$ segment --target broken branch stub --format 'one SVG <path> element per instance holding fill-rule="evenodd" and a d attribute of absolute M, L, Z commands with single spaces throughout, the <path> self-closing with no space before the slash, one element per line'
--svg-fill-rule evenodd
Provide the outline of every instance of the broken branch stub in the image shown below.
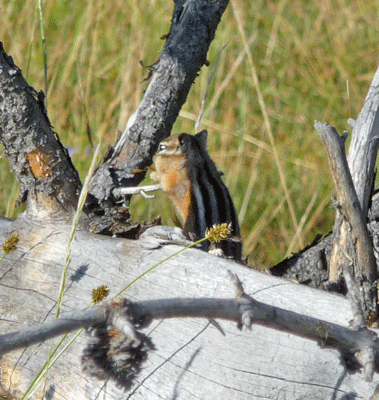
<path fill-rule="evenodd" d="M 28 200 L 27 217 L 37 219 L 49 217 L 56 219 L 60 216 L 64 218 L 72 215 L 76 208 L 76 204 L 81 185 L 78 174 L 73 165 L 67 152 L 52 129 L 44 104 L 44 96 L 42 92 L 37 93 L 25 80 L 20 69 L 15 65 L 12 58 L 6 54 L 2 44 L 0 42 L 0 139 L 4 146 L 4 153 L 7 157 L 11 167 L 20 183 L 20 194 L 19 203 Z"/>
<path fill-rule="evenodd" d="M 329 281 L 333 282 L 337 281 L 342 271 L 350 263 L 354 263 L 354 278 L 358 285 L 365 287 L 363 291 L 363 304 L 366 317 L 372 313 L 376 313 L 376 302 L 377 296 L 374 284 L 377 277 L 376 262 L 371 238 L 361 208 L 347 162 L 345 151 L 345 136 L 340 137 L 333 126 L 315 121 L 315 127 L 321 139 L 327 153 L 329 164 L 337 194 L 337 214 L 334 233 L 334 240 L 330 263 Z"/>

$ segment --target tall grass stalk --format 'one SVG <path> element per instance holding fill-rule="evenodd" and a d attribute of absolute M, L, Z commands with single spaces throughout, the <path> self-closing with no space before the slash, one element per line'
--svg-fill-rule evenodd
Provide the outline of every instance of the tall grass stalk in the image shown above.
<path fill-rule="evenodd" d="M 231 2 L 234 14 L 236 18 L 239 31 L 241 36 L 242 42 L 245 47 L 247 56 L 251 69 L 252 76 L 264 120 L 267 132 L 274 156 L 276 165 L 279 173 L 281 185 L 290 211 L 290 215 L 295 229 L 295 233 L 302 247 L 305 245 L 299 229 L 294 207 L 288 188 L 284 171 L 277 147 L 275 143 L 274 137 L 266 105 L 262 93 L 256 67 L 250 50 L 248 44 L 241 15 L 241 11 L 236 0 L 232 0 Z"/>
<path fill-rule="evenodd" d="M 42 0 L 38 0 L 38 6 L 40 22 L 40 32 L 42 44 L 43 52 L 44 75 L 45 88 L 43 92 L 48 93 L 48 58 L 46 41 L 44 23 L 43 11 Z M 46 103 L 46 109 L 48 105 L 47 101 L 48 102 L 47 98 L 45 99 Z"/>
<path fill-rule="evenodd" d="M 85 202 L 88 192 L 90 186 L 90 182 L 99 158 L 100 150 L 100 145 L 97 145 L 94 152 L 91 164 L 80 194 L 78 202 L 77 209 L 73 218 L 65 259 L 65 263 L 63 268 L 57 302 L 56 317 L 57 319 L 60 313 L 68 271 L 71 259 L 71 252 L 72 244 L 75 234 Z"/>
<path fill-rule="evenodd" d="M 62 345 L 65 339 L 67 338 L 68 334 L 63 335 L 61 339 L 57 345 L 51 350 L 48 358 L 24 394 L 20 400 L 25 400 L 30 398 L 37 389 L 40 382 L 46 375 L 49 370 L 67 349 L 76 339 L 83 331 L 85 329 L 81 329 L 71 338 L 59 352 L 54 358 L 54 356 Z"/>
<path fill-rule="evenodd" d="M 58 318 L 60 314 L 61 308 L 68 271 L 71 259 L 71 248 L 77 226 L 78 226 L 80 218 L 88 192 L 92 176 L 99 158 L 100 150 L 100 145 L 97 145 L 93 154 L 92 161 L 79 197 L 77 209 L 73 218 L 64 265 L 61 278 L 58 296 L 56 313 L 55 317 Z M 53 360 L 53 357 L 59 349 L 68 335 L 67 334 L 62 337 L 58 344 L 54 346 L 52 340 L 48 359 L 40 370 L 23 396 L 22 400 L 29 398 L 36 389 L 41 380 L 45 377 L 51 367 L 59 358 L 63 353 L 83 330 L 83 329 L 74 335 Z"/>

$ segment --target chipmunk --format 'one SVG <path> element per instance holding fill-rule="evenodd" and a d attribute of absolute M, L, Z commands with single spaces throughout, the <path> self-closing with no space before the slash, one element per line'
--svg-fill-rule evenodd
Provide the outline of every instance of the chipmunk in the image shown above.
<path fill-rule="evenodd" d="M 154 158 L 155 170 L 151 175 L 152 179 L 160 183 L 163 190 L 170 197 L 184 221 L 183 229 L 187 233 L 195 235 L 196 239 L 204 238 L 206 229 L 216 224 L 226 223 L 230 224 L 234 239 L 221 240 L 221 247 L 225 255 L 240 260 L 242 249 L 242 243 L 239 237 L 240 233 L 238 220 L 230 194 L 221 177 L 222 173 L 217 170 L 207 151 L 207 140 L 208 132 L 204 130 L 196 135 L 191 135 L 184 133 L 172 136 L 161 142 Z M 203 249 L 208 250 L 209 242 L 204 242 Z"/>

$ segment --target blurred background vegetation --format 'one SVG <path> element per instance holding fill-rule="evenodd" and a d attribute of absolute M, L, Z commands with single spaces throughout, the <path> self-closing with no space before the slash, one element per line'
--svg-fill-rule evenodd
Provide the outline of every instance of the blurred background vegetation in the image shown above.
<path fill-rule="evenodd" d="M 174 127 L 173 133 L 185 132 L 194 133 L 195 122 L 208 87 L 207 83 L 214 69 L 200 129 L 209 129 L 209 151 L 223 173 L 238 211 L 244 240 L 244 251 L 257 268 L 271 266 L 310 243 L 318 233 L 326 234 L 333 226 L 334 214 L 330 207 L 333 188 L 325 154 L 313 125 L 315 119 L 335 125 L 340 133 L 344 130 L 351 130 L 345 121 L 357 117 L 378 64 L 379 42 L 379 3 L 375 0 L 256 0 L 231 0 L 220 25 L 208 56 L 210 67 L 203 67 Z M 77 1 L 47 0 L 43 2 L 43 17 L 47 62 L 47 89 L 44 74 L 44 60 L 38 0 L 7 0 L 0 8 L 0 38 L 31 86 L 46 93 L 50 120 L 65 146 L 72 150 L 74 163 L 83 179 L 90 163 L 93 144 L 101 142 L 103 151 L 116 140 L 117 132 L 124 129 L 129 118 L 137 107 L 148 84 L 142 80 L 149 74 L 138 62 L 150 65 L 156 61 L 164 43 L 160 38 L 168 32 L 174 3 L 166 0 L 133 1 L 129 0 L 99 0 Z M 131 206 L 134 220 L 149 220 L 161 214 L 164 223 L 172 224 L 172 207 L 163 193 L 151 201 L 136 195 Z M 6 159 L 0 159 L 0 215 L 15 217 L 23 210 L 15 207 L 19 185 L 10 171 Z"/>

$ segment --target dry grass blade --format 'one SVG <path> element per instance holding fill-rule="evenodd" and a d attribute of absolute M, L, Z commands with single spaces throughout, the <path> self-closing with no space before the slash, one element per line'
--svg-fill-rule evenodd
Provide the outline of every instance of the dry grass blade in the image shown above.
<path fill-rule="evenodd" d="M 238 26 L 243 43 L 246 49 L 247 55 L 249 62 L 259 102 L 264 118 L 266 129 L 273 152 L 279 173 L 281 185 L 284 192 L 289 209 L 293 224 L 295 229 L 295 233 L 299 242 L 302 247 L 304 246 L 303 238 L 300 232 L 294 207 L 287 185 L 284 171 L 275 142 L 265 103 L 261 91 L 257 72 L 250 49 L 249 49 L 243 26 L 241 15 L 236 1 L 232 1 L 233 10 L 237 21 L 238 21 Z"/>

